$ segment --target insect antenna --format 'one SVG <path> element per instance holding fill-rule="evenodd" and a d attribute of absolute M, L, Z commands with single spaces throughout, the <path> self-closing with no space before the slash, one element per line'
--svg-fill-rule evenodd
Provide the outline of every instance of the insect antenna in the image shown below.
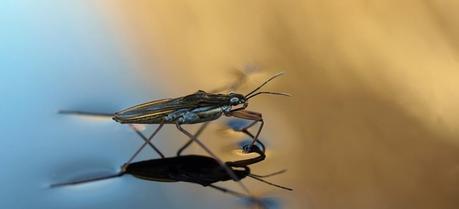
<path fill-rule="evenodd" d="M 279 185 L 272 183 L 263 179 L 252 174 L 249 174 L 248 176 L 254 179 L 270 185 L 276 187 L 287 190 L 292 191 L 293 189 Z"/>
<path fill-rule="evenodd" d="M 264 91 L 262 92 L 258 92 L 248 97 L 245 98 L 248 100 L 251 98 L 261 94 L 267 94 L 276 95 L 287 96 L 291 96 L 291 95 L 287 93 L 277 92 L 270 92 Z"/>
<path fill-rule="evenodd" d="M 60 183 L 50 185 L 51 188 L 64 186 L 75 185 L 87 183 L 103 180 L 119 177 L 125 174 L 124 172 L 120 172 L 120 173 L 104 176 L 88 179 L 73 181 L 70 182 Z"/>
<path fill-rule="evenodd" d="M 246 95 L 244 96 L 247 97 L 259 90 L 261 88 L 269 82 L 274 79 L 284 74 L 284 72 L 279 72 L 281 73 L 278 73 L 272 76 L 264 82 L 259 86 L 252 91 Z"/>
<path fill-rule="evenodd" d="M 278 171 L 268 174 L 264 175 L 250 174 L 253 176 L 260 178 L 265 178 L 281 174 L 286 172 L 288 170 L 284 169 L 279 171 Z"/>

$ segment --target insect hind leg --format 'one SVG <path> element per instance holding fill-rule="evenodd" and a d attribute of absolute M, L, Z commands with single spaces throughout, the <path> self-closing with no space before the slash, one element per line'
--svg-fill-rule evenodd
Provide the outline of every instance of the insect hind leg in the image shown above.
<path fill-rule="evenodd" d="M 205 150 L 210 156 L 214 158 L 233 180 L 237 182 L 241 187 L 243 189 L 249 194 L 250 194 L 250 192 L 246 186 L 245 186 L 231 169 L 217 156 L 206 146 L 198 139 L 193 135 L 182 127 L 180 123 L 177 122 L 176 125 L 177 129 L 187 136 L 192 140 L 195 142 Z"/>
<path fill-rule="evenodd" d="M 239 192 L 222 187 L 214 185 L 212 185 L 212 184 L 208 186 L 224 193 L 230 194 L 237 197 L 244 198 L 256 204 L 257 207 L 263 209 L 267 208 L 263 201 L 256 197 L 243 194 Z"/>
<path fill-rule="evenodd" d="M 189 139 L 187 143 L 186 143 L 178 150 L 176 155 L 179 156 L 180 156 L 183 151 L 191 145 L 194 141 L 193 139 Z M 194 137 L 197 138 L 203 131 L 207 126 L 210 123 L 208 122 L 204 122 L 206 123 L 202 124 L 195 134 Z"/>
<path fill-rule="evenodd" d="M 147 144 L 149 144 L 153 147 L 157 149 L 154 150 L 157 150 L 161 157 L 164 158 L 164 155 L 160 152 L 159 151 L 156 147 L 151 144 L 151 141 L 154 137 L 164 125 L 164 123 L 160 123 L 158 127 L 155 130 L 150 136 L 148 139 L 144 138 L 145 137 L 140 131 L 135 133 L 138 133 L 145 141 L 145 143 L 140 147 L 139 148 L 131 157 L 122 167 L 124 169 L 128 164 L 132 162 L 135 158 L 144 148 Z M 132 127 L 134 127 L 133 125 Z"/>
<path fill-rule="evenodd" d="M 165 158 L 165 157 L 161 152 L 151 141 L 154 136 L 159 130 L 162 126 L 160 123 L 160 125 L 153 133 L 148 139 L 143 135 L 141 131 L 132 124 L 129 124 L 129 127 L 144 140 L 145 143 L 142 146 L 139 150 L 138 152 L 144 148 L 146 144 L 148 144 L 161 158 Z M 138 153 L 134 156 L 135 157 Z"/>
<path fill-rule="evenodd" d="M 82 111 L 68 110 L 60 110 L 59 109 L 58 114 L 61 114 L 74 115 L 87 116 L 104 117 L 110 118 L 114 115 L 111 113 L 93 112 Z"/>

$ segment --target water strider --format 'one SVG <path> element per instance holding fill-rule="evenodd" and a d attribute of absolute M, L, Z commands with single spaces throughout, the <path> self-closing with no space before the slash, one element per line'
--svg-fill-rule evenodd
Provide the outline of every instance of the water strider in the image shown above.
<path fill-rule="evenodd" d="M 219 118 L 223 115 L 230 117 L 252 120 L 253 122 L 242 128 L 241 131 L 245 132 L 251 127 L 260 122 L 259 128 L 251 143 L 247 148 L 250 149 L 257 141 L 263 127 L 264 123 L 261 113 L 246 110 L 249 99 L 261 94 L 267 94 L 289 96 L 288 94 L 275 92 L 258 91 L 265 85 L 272 80 L 284 74 L 279 72 L 268 79 L 249 93 L 245 95 L 234 93 L 224 94 L 210 93 L 200 90 L 195 93 L 185 96 L 176 98 L 156 100 L 134 106 L 115 113 L 112 116 L 113 120 L 123 124 L 130 124 L 137 134 L 141 133 L 131 124 L 160 124 L 148 138 L 142 137 L 145 142 L 130 159 L 127 163 L 128 165 L 148 143 L 164 159 L 164 155 L 150 142 L 154 137 L 165 124 L 175 124 L 178 130 L 190 138 L 188 142 L 178 151 L 177 155 L 180 155 L 183 150 L 193 142 L 195 142 L 199 145 L 221 165 L 235 181 L 239 180 L 229 167 L 228 167 L 206 146 L 196 137 L 201 133 L 208 123 Z M 185 124 L 196 124 L 198 123 L 204 123 L 200 128 L 195 136 L 181 126 Z M 106 116 L 112 114 L 92 113 L 73 111 L 60 111 L 60 113 L 80 114 Z M 241 184 L 242 187 L 249 193 L 248 189 Z"/>
<path fill-rule="evenodd" d="M 288 96 L 288 94 L 275 92 L 259 91 L 262 87 L 275 78 L 282 75 L 284 73 L 278 73 L 268 79 L 248 94 L 244 95 L 236 93 L 222 94 L 208 93 L 204 91 L 200 90 L 195 93 L 185 96 L 176 98 L 156 100 L 134 106 L 115 113 L 112 118 L 118 122 L 124 124 L 160 124 L 148 139 L 149 142 L 158 132 L 162 128 L 164 124 L 175 124 L 178 129 L 190 138 L 190 141 L 186 143 L 183 147 L 179 149 L 178 156 L 193 141 L 197 143 L 213 157 L 217 158 L 210 150 L 195 137 L 183 128 L 182 125 L 189 124 L 203 123 L 215 120 L 224 115 L 230 117 L 234 117 L 243 119 L 252 120 L 253 122 L 242 128 L 241 131 L 245 131 L 259 122 L 260 126 L 249 147 L 251 147 L 257 141 L 263 127 L 264 123 L 261 113 L 246 110 L 249 100 L 254 97 L 261 94 L 268 94 Z"/>

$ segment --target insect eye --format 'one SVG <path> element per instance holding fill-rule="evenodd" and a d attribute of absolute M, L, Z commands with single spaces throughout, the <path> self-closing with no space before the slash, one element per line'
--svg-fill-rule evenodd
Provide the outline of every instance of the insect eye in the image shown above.
<path fill-rule="evenodd" d="M 239 102 L 239 98 L 235 97 L 233 97 L 230 99 L 230 103 L 233 104 L 238 104 Z"/>

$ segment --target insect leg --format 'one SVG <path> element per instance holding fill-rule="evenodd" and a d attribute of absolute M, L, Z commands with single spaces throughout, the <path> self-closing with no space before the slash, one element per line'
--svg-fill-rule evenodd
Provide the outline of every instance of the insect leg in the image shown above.
<path fill-rule="evenodd" d="M 188 147 L 191 145 L 194 140 L 192 139 L 191 139 L 181 147 L 177 152 L 177 156 L 180 156 L 183 151 Z M 209 123 L 210 122 L 205 122 L 205 123 L 201 125 L 201 126 L 196 133 L 195 132 L 194 138 L 197 138 L 207 126 Z"/>
<path fill-rule="evenodd" d="M 137 128 L 132 124 L 128 124 L 131 129 L 141 137 L 144 141 L 146 143 L 156 151 L 156 153 L 157 153 L 162 157 L 160 158 L 165 158 L 165 157 L 161 152 L 155 145 L 151 143 L 151 138 L 150 140 L 146 138 L 138 128 Z"/>
<path fill-rule="evenodd" d="M 79 180 L 70 182 L 62 183 L 58 183 L 50 185 L 51 188 L 64 186 L 75 185 L 79 184 L 88 183 L 96 181 L 104 180 L 114 178 L 119 177 L 125 174 L 124 171 L 118 172 L 120 173 L 104 176 L 98 177 L 90 179 Z"/>
<path fill-rule="evenodd" d="M 79 115 L 86 116 L 105 117 L 110 118 L 114 115 L 110 113 L 103 113 L 91 112 L 81 111 L 65 110 L 61 110 L 57 112 L 60 114 L 66 114 Z M 164 155 L 160 152 L 158 148 L 156 147 L 150 142 L 147 139 L 136 127 L 131 124 L 129 124 L 130 128 L 140 136 L 144 141 L 148 143 L 150 147 L 152 147 L 163 159 L 164 157 Z"/>
<path fill-rule="evenodd" d="M 111 113 L 107 113 L 89 112 L 83 111 L 65 110 L 59 110 L 58 113 L 61 114 L 78 115 L 87 116 L 104 117 L 110 118 L 114 115 Z"/>
<path fill-rule="evenodd" d="M 229 189 L 214 185 L 210 184 L 212 185 L 207 185 L 210 187 L 222 192 L 227 193 L 233 195 L 237 197 L 244 198 L 246 198 L 251 201 L 255 202 L 255 204 L 261 208 L 266 208 L 262 201 L 255 197 L 246 195 Z"/>
<path fill-rule="evenodd" d="M 250 132 L 246 129 L 242 129 L 244 130 L 237 130 L 235 131 L 239 131 L 247 135 L 253 139 L 256 137 Z M 266 150 L 265 145 L 259 140 L 257 140 L 257 143 L 261 146 L 263 154 Z"/>
<path fill-rule="evenodd" d="M 141 151 L 152 139 L 159 131 L 164 125 L 164 123 L 160 123 L 158 127 L 156 129 L 150 136 L 147 140 L 133 155 L 123 166 L 123 170 L 125 166 L 132 162 L 135 158 Z M 162 157 L 163 159 L 164 157 L 161 153 Z"/>
<path fill-rule="evenodd" d="M 247 132 L 244 132 L 249 128 L 256 124 L 258 122 L 260 122 L 260 126 L 256 134 L 248 148 L 250 149 L 258 140 L 258 138 L 264 125 L 264 121 L 261 113 L 245 110 L 239 110 L 237 111 L 233 111 L 229 113 L 228 114 L 228 115 L 243 119 L 253 120 L 253 122 L 241 129 L 241 131 L 247 134 Z"/>
<path fill-rule="evenodd" d="M 249 196 L 246 195 L 239 192 L 238 192 L 228 189 L 218 186 L 210 184 L 211 185 L 207 185 L 212 188 L 213 188 L 222 192 L 231 194 L 235 196 L 244 198 L 248 198 Z"/>
<path fill-rule="evenodd" d="M 194 136 L 186 130 L 181 127 L 180 123 L 177 122 L 176 125 L 177 129 L 183 133 L 195 142 L 200 146 L 210 155 L 219 163 L 221 167 L 225 169 L 228 175 L 235 181 L 249 194 L 250 194 L 250 192 L 247 187 L 246 187 L 229 167 L 218 157 L 206 146 L 199 140 Z"/>
<path fill-rule="evenodd" d="M 254 164 L 262 161 L 265 160 L 266 156 L 264 152 L 265 151 L 259 150 L 261 149 L 257 146 L 253 146 L 250 152 L 255 152 L 259 155 L 256 157 L 243 160 L 226 162 L 227 165 L 231 167 L 237 167 L 244 168 L 248 165 Z M 249 170 L 248 167 L 247 170 Z"/>

